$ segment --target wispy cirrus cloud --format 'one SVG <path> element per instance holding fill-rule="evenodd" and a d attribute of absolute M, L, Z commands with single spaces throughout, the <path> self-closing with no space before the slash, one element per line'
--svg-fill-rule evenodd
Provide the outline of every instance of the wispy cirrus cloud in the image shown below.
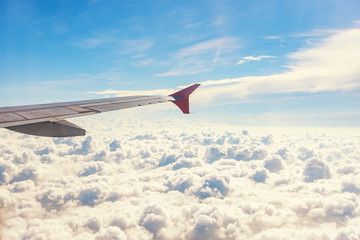
<path fill-rule="evenodd" d="M 135 66 L 144 67 L 142 66 L 147 66 L 154 62 L 154 59 L 144 59 L 146 60 L 141 60 L 137 62 L 134 63 Z"/>
<path fill-rule="evenodd" d="M 220 26 L 226 23 L 227 22 L 227 18 L 225 16 L 221 15 L 220 15 L 216 17 L 213 23 L 213 25 L 218 26 Z"/>
<path fill-rule="evenodd" d="M 244 100 L 248 97 L 256 95 L 273 94 L 300 93 L 298 92 L 309 93 L 340 91 L 348 91 L 360 88 L 360 55 L 354 53 L 360 52 L 360 28 L 354 28 L 339 31 L 319 40 L 309 48 L 302 49 L 288 55 L 289 63 L 285 71 L 277 74 L 262 76 L 250 76 L 238 78 L 233 78 L 200 82 L 202 85 L 201 89 L 194 97 L 194 101 L 201 105 L 226 104 Z M 176 59 L 183 60 L 192 57 L 192 52 L 196 57 L 203 56 L 210 52 L 214 53 L 219 42 L 224 43 L 230 40 L 221 39 L 217 41 L 205 42 L 201 44 L 197 44 L 179 51 L 175 55 Z M 189 70 L 189 66 L 185 65 L 184 68 L 174 69 L 166 73 L 162 73 L 162 76 L 166 76 L 186 74 L 185 70 Z M 111 92 L 117 94 L 135 95 L 143 92 L 116 91 Z M 163 92 L 156 91 L 156 95 L 163 93 L 167 94 L 172 92 L 170 89 Z M 198 71 L 206 69 L 205 64 L 201 67 L 197 68 Z M 247 59 L 257 59 L 260 57 L 249 57 Z M 102 91 L 98 94 L 105 94 Z M 153 93 L 150 91 L 145 94 Z"/>
<path fill-rule="evenodd" d="M 316 29 L 312 30 L 303 32 L 299 32 L 290 34 L 289 37 L 297 38 L 310 37 L 325 37 L 329 36 L 333 34 L 335 34 L 342 30 L 334 29 Z"/>
<path fill-rule="evenodd" d="M 181 59 L 192 56 L 197 55 L 206 54 L 210 51 L 211 52 L 220 48 L 223 48 L 223 51 L 226 52 L 239 47 L 235 45 L 235 44 L 238 39 L 234 37 L 223 37 L 221 38 L 213 39 L 201 42 L 188 47 L 186 47 L 180 50 L 175 54 L 175 58 L 177 59 Z"/>
<path fill-rule="evenodd" d="M 358 43 L 360 40 L 360 29 L 355 28 L 339 31 L 318 41 L 312 47 L 295 52 L 288 55 L 290 63 L 287 67 L 289 70 L 277 74 L 265 76 L 247 77 L 228 79 L 224 79 L 216 81 L 206 81 L 201 84 L 210 86 L 207 88 L 203 88 L 200 94 L 198 101 L 211 102 L 219 102 L 219 98 L 223 96 L 231 96 L 235 99 L 243 99 L 244 97 L 256 94 L 283 93 L 291 93 L 302 92 L 309 93 L 333 91 L 348 91 L 360 88 L 360 56 L 353 53 L 360 52 L 360 47 Z"/>
<path fill-rule="evenodd" d="M 119 40 L 117 39 L 112 37 L 106 36 L 93 36 L 95 37 L 86 38 L 78 40 L 73 41 L 71 44 L 76 47 L 87 50 L 87 49 L 91 49 L 106 45 L 115 43 Z"/>
<path fill-rule="evenodd" d="M 272 40 L 277 39 L 281 39 L 284 37 L 280 35 L 273 35 L 271 36 L 267 36 L 263 37 L 263 39 Z"/>
<path fill-rule="evenodd" d="M 140 39 L 127 39 L 123 40 L 120 42 L 121 46 L 119 53 L 124 54 L 134 54 L 143 52 L 147 50 L 148 50 L 154 46 L 154 42 L 152 39 L 148 38 L 142 38 Z"/>
<path fill-rule="evenodd" d="M 156 76 L 161 77 L 175 76 L 192 75 L 204 72 L 210 71 L 212 69 L 210 68 L 205 68 L 205 66 L 203 65 L 197 65 L 185 68 L 179 68 L 171 70 L 167 72 L 156 74 Z"/>
<path fill-rule="evenodd" d="M 117 34 L 111 33 L 105 34 L 99 34 L 95 36 L 78 40 L 73 41 L 71 44 L 76 47 L 86 50 L 101 47 L 108 46 L 110 45 L 114 47 L 114 53 L 121 54 L 133 54 L 138 55 L 146 51 L 154 46 L 154 41 L 151 39 L 146 37 L 135 39 L 128 39 L 118 38 Z"/>
<path fill-rule="evenodd" d="M 242 46 L 240 40 L 236 37 L 232 37 L 228 36 L 214 39 L 207 40 L 199 43 L 194 44 L 188 47 L 183 48 L 179 50 L 172 55 L 172 60 L 174 67 L 170 70 L 166 72 L 157 74 L 155 75 L 160 77 L 169 76 L 173 76 L 190 75 L 202 72 L 211 70 L 212 67 L 221 60 L 221 57 L 234 51 L 238 49 Z"/>
<path fill-rule="evenodd" d="M 336 33 L 337 32 L 342 30 L 334 29 L 314 29 L 312 30 L 301 32 L 294 32 L 289 34 L 283 35 L 272 35 L 263 37 L 263 39 L 270 40 L 281 40 L 282 42 L 287 38 L 300 38 L 325 37 L 329 36 Z M 355 21 L 354 21 L 355 23 L 357 22 Z"/>

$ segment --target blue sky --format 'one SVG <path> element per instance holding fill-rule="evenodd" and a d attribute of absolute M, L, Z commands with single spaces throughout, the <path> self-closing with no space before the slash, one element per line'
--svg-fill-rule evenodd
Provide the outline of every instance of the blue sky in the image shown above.
<path fill-rule="evenodd" d="M 1 1 L 0 6 L 0 96 L 1 106 L 30 104 L 106 97 L 111 93 L 137 94 L 139 90 L 171 89 L 197 82 L 204 83 L 193 100 L 193 110 L 198 118 L 238 124 L 265 125 L 357 126 L 360 119 L 359 96 L 360 72 L 359 44 L 360 40 L 360 1 L 110 1 L 101 0 L 97 1 Z M 160 91 L 148 91 L 155 94 Z"/>

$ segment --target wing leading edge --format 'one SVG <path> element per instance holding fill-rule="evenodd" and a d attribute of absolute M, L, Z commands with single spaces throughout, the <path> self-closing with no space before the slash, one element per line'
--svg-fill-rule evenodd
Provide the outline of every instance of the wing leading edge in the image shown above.
<path fill-rule="evenodd" d="M 123 97 L 104 99 L 47 104 L 0 108 L 0 127 L 6 128 L 13 131 L 32 135 L 52 137 L 60 137 L 81 136 L 86 134 L 85 130 L 78 126 L 65 120 L 69 118 L 95 114 L 103 112 L 148 105 L 167 102 L 171 101 L 179 107 L 184 114 L 189 114 L 189 95 L 201 84 L 195 84 L 168 96 L 141 96 Z"/>

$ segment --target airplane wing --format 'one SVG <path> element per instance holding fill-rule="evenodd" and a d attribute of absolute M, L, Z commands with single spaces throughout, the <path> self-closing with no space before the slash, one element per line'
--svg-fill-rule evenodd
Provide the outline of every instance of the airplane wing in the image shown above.
<path fill-rule="evenodd" d="M 122 97 L 103 99 L 79 101 L 60 103 L 22 106 L 0 108 L 0 127 L 18 132 L 32 135 L 52 137 L 62 137 L 81 136 L 86 134 L 86 131 L 78 126 L 65 120 L 65 119 L 116 110 L 153 104 L 168 102 L 170 101 L 177 105 L 185 115 L 189 113 L 189 95 L 201 84 L 195 84 L 168 96 L 140 96 Z"/>

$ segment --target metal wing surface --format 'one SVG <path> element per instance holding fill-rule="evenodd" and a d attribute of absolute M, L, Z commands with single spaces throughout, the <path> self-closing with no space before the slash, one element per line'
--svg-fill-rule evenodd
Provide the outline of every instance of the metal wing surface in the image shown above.
<path fill-rule="evenodd" d="M 195 84 L 172 95 L 163 97 L 159 96 L 141 96 L 123 97 L 103 99 L 47 104 L 0 108 L 0 126 L 11 130 L 27 134 L 42 136 L 59 137 L 78 136 L 87 134 L 85 130 L 65 120 L 65 119 L 87 115 L 95 114 L 110 111 L 147 105 L 167 102 L 171 101 L 180 107 L 184 113 L 188 113 L 188 105 L 187 110 L 178 105 L 184 101 L 188 104 L 188 97 L 200 84 Z"/>

